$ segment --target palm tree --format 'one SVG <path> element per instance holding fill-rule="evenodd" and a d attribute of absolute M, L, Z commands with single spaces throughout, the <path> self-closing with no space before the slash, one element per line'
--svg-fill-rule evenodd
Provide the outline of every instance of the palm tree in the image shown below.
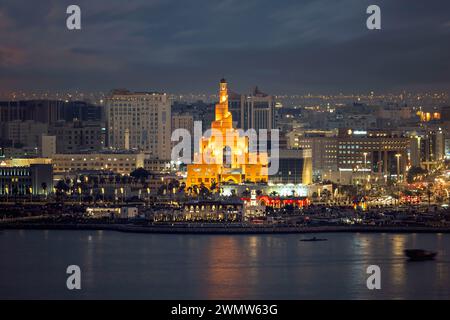
<path fill-rule="evenodd" d="M 41 187 L 47 199 L 47 187 L 48 187 L 46 182 L 43 182 L 41 185 Z"/>
<path fill-rule="evenodd" d="M 16 203 L 17 201 L 17 196 L 19 192 L 17 185 L 16 187 L 15 185 L 12 189 L 12 192 L 14 196 Z"/>
<path fill-rule="evenodd" d="M 279 193 L 276 191 L 272 191 L 270 194 L 271 197 L 275 197 L 279 196 Z"/>
<path fill-rule="evenodd" d="M 199 187 L 196 185 L 194 185 L 193 187 L 193 191 L 197 196 L 199 193 Z"/>
<path fill-rule="evenodd" d="M 131 171 L 130 176 L 134 178 L 136 181 L 140 181 L 143 182 L 150 176 L 150 172 L 146 170 L 143 168 L 136 168 L 132 173 Z"/>
<path fill-rule="evenodd" d="M 214 193 L 218 190 L 216 190 L 218 186 L 218 185 L 215 179 L 212 179 L 210 190 Z"/>
<path fill-rule="evenodd" d="M 183 182 L 180 184 L 179 191 L 180 192 L 184 192 L 186 188 L 186 186 L 185 182 Z"/>
<path fill-rule="evenodd" d="M 210 193 L 210 192 L 206 186 L 205 186 L 203 182 L 202 182 L 200 186 L 199 193 L 202 199 L 203 198 L 208 197 Z"/>

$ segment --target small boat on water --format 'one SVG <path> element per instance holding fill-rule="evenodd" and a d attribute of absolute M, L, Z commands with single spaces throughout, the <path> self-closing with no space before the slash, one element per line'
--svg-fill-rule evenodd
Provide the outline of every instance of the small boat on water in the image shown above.
<path fill-rule="evenodd" d="M 421 249 L 408 249 L 404 250 L 404 252 L 407 257 L 408 257 L 410 261 L 420 261 L 433 260 L 437 254 L 437 252 L 429 251 Z"/>
<path fill-rule="evenodd" d="M 329 239 L 319 238 L 314 237 L 312 238 L 301 239 L 300 241 L 305 242 L 323 241 L 327 241 Z"/>

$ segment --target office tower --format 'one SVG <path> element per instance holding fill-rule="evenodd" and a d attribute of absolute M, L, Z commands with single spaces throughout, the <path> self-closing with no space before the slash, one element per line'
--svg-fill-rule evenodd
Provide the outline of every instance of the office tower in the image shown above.
<path fill-rule="evenodd" d="M 234 127 L 239 129 L 243 129 L 242 116 L 244 108 L 245 102 L 245 95 L 243 95 L 236 93 L 232 91 L 229 91 L 229 111 L 232 115 L 233 119 L 233 125 Z"/>
<path fill-rule="evenodd" d="M 234 127 L 241 129 L 247 130 L 251 128 L 257 130 L 262 129 L 266 129 L 270 130 L 275 128 L 275 104 L 274 97 L 264 93 L 259 90 L 256 86 L 252 93 L 247 95 L 237 93 L 230 91 L 229 94 L 229 112 L 232 114 Z"/>
<path fill-rule="evenodd" d="M 275 104 L 273 96 L 271 96 L 262 92 L 256 86 L 252 94 L 245 97 L 241 118 L 242 125 L 245 130 L 251 128 L 256 130 L 265 129 L 271 130 L 275 128 Z"/>
<path fill-rule="evenodd" d="M 63 118 L 63 113 L 65 102 L 57 100 L 28 100 L 26 101 L 0 101 L 0 122 L 8 122 L 17 120 L 22 121 L 32 120 L 32 121 L 50 124 Z"/>
<path fill-rule="evenodd" d="M 176 130 L 177 129 L 186 129 L 193 137 L 194 131 L 194 117 L 193 115 L 186 112 L 180 112 L 176 113 L 172 113 L 172 120 L 171 118 L 172 126 L 172 131 Z"/>
<path fill-rule="evenodd" d="M 169 99 L 167 95 L 162 93 L 140 92 L 131 92 L 127 90 L 114 90 L 107 100 L 106 114 L 107 128 L 107 144 L 110 148 L 117 149 L 125 149 L 126 145 L 126 136 L 128 131 L 128 145 L 129 149 L 143 151 L 149 154 L 150 157 L 160 159 L 169 159 L 171 150 L 171 107 Z"/>
<path fill-rule="evenodd" d="M 75 120 L 84 121 L 97 122 L 104 121 L 103 107 L 91 104 L 87 102 L 81 101 L 70 101 L 68 102 L 64 102 L 63 114 L 62 118 L 66 121 L 71 121 Z"/>

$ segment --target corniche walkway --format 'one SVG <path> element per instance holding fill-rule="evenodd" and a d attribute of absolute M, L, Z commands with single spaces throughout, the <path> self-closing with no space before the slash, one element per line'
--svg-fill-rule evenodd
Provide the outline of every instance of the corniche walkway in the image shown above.
<path fill-rule="evenodd" d="M 13 229 L 66 230 L 107 230 L 123 232 L 146 233 L 166 233 L 189 234 L 270 234 L 293 233 L 316 233 L 339 232 L 384 233 L 450 233 L 450 227 L 423 227 L 401 226 L 318 226 L 314 227 L 292 226 L 233 224 L 213 224 L 209 223 L 205 224 L 198 223 L 194 224 L 182 224 L 154 225 L 107 224 L 93 224 L 43 223 L 28 223 L 24 222 L 20 223 L 6 223 L 0 224 L 0 229 Z"/>

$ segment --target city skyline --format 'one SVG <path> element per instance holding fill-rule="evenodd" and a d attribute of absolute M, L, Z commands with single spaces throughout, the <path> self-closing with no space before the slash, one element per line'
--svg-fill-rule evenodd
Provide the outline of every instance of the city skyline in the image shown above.
<path fill-rule="evenodd" d="M 37 1 L 3 0 L 0 6 L 0 214 L 0 272 L 0 299 L 152 299 L 162 303 L 163 318 L 190 317 L 281 316 L 305 309 L 292 303 L 294 299 L 381 300 L 450 299 L 450 60 L 450 2 L 439 0 L 423 3 L 417 1 L 321 0 L 128 0 L 45 0 Z M 288 300 L 294 311 L 288 313 L 283 300 Z"/>
<path fill-rule="evenodd" d="M 107 91 L 113 88 L 129 87 L 138 90 L 151 89 L 170 92 L 214 92 L 213 82 L 222 75 L 233 82 L 239 91 L 258 85 L 266 91 L 290 94 L 301 92 L 381 92 L 411 90 L 437 90 L 449 93 L 450 76 L 448 59 L 450 42 L 445 40 L 450 36 L 450 22 L 446 14 L 449 4 L 444 1 L 435 1 L 426 7 L 407 1 L 378 1 L 382 11 L 382 30 L 368 30 L 365 25 L 368 1 L 347 1 L 338 4 L 330 1 L 305 1 L 301 3 L 286 1 L 279 6 L 270 1 L 238 1 L 203 2 L 201 6 L 179 6 L 176 1 L 132 1 L 125 7 L 118 2 L 104 1 L 78 1 L 82 14 L 82 30 L 70 31 L 65 27 L 67 3 L 47 0 L 37 4 L 28 2 L 25 8 L 16 1 L 5 1 L 0 8 L 0 71 L 3 76 L 0 82 L 1 91 L 32 90 L 83 90 L 91 89 Z"/>

